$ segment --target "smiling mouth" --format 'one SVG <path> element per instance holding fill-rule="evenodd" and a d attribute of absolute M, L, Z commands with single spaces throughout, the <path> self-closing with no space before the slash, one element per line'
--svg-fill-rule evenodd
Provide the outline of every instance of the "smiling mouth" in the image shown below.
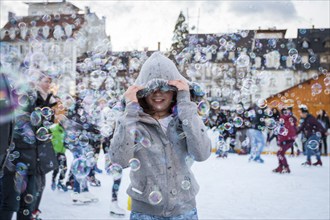
<path fill-rule="evenodd" d="M 160 98 L 151 99 L 154 101 L 152 102 L 159 103 L 160 103 L 164 101 L 165 99 Z"/>

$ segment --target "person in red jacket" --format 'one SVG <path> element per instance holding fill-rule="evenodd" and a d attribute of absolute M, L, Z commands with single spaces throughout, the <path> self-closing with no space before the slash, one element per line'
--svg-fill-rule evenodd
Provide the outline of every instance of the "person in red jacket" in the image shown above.
<path fill-rule="evenodd" d="M 279 165 L 276 169 L 273 170 L 274 173 L 290 173 L 289 165 L 285 156 L 286 151 L 292 147 L 293 147 L 294 142 L 297 134 L 296 129 L 297 120 L 287 108 L 288 107 L 285 107 L 281 109 L 281 113 L 279 119 L 278 126 L 276 130 L 277 136 L 277 143 L 279 147 L 277 154 Z M 268 142 L 272 141 L 271 140 L 275 135 L 272 136 Z"/>

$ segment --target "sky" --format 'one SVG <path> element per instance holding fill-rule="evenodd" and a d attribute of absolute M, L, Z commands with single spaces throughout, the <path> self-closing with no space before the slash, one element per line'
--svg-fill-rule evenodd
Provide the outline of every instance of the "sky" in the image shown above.
<path fill-rule="evenodd" d="M 92 1 L 82 0 L 69 1 L 83 10 L 86 5 L 100 17 L 106 16 L 106 33 L 111 36 L 113 51 L 142 50 L 146 47 L 150 50 L 156 50 L 159 41 L 160 42 L 162 51 L 169 49 L 171 45 L 174 27 L 180 11 L 183 11 L 190 29 L 190 33 L 223 33 L 234 32 L 237 30 L 247 29 L 252 30 L 260 28 L 265 29 L 276 27 L 278 29 L 287 29 L 287 38 L 291 38 L 296 37 L 297 28 L 312 28 L 312 24 L 316 28 L 330 28 L 330 0 L 316 1 L 301 0 L 283 1 L 250 1 L 244 0 L 210 1 L 184 1 L 180 0 L 164 1 L 156 1 L 152 0 L 148 1 L 136 0 L 132 1 L 124 0 L 96 0 Z M 27 1 L 9 0 L 0 0 L 0 6 L 1 10 L 0 19 L 0 24 L 2 28 L 7 21 L 8 11 L 12 11 L 19 16 L 27 15 L 27 5 L 23 3 Z M 45 2 L 45 0 L 30 0 L 34 2 Z"/>

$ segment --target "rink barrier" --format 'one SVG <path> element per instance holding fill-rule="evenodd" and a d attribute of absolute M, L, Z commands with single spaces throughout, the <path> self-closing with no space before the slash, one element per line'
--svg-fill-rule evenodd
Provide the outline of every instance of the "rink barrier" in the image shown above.
<path fill-rule="evenodd" d="M 277 151 L 265 151 L 267 152 L 262 152 L 263 155 L 268 155 L 266 154 L 272 155 L 276 155 L 277 153 Z M 330 153 L 326 154 L 328 155 L 322 154 L 320 155 L 322 156 L 330 156 Z M 216 151 L 216 149 L 214 148 L 212 148 L 212 152 L 215 153 Z M 291 152 L 286 152 L 286 155 L 291 155 Z M 235 150 L 238 155 L 240 152 L 240 150 Z M 303 153 L 299 154 L 302 155 L 303 155 Z"/>

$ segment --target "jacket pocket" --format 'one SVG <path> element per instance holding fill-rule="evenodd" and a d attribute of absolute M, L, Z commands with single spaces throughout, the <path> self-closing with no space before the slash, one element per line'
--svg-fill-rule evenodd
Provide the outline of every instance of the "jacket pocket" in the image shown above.
<path fill-rule="evenodd" d="M 181 174 L 177 176 L 177 184 L 176 184 L 178 192 L 178 196 L 181 202 L 182 201 L 183 202 L 187 201 L 191 201 L 197 194 L 199 190 L 199 186 L 196 181 L 193 175 L 188 173 L 186 174 Z"/>
<path fill-rule="evenodd" d="M 143 181 L 131 181 L 131 184 L 127 190 L 128 195 L 131 196 L 132 199 L 144 202 L 148 204 L 159 205 L 163 204 L 163 199 L 164 197 L 163 192 L 157 184 L 155 180 L 153 178 L 149 177 L 145 177 Z"/>
<path fill-rule="evenodd" d="M 131 183 L 128 188 L 127 190 L 127 194 L 131 197 L 136 200 L 143 201 L 145 201 L 146 195 L 145 197 L 147 186 L 147 181 L 146 177 L 141 180 L 137 180 L 136 178 L 132 178 L 131 176 Z"/>

